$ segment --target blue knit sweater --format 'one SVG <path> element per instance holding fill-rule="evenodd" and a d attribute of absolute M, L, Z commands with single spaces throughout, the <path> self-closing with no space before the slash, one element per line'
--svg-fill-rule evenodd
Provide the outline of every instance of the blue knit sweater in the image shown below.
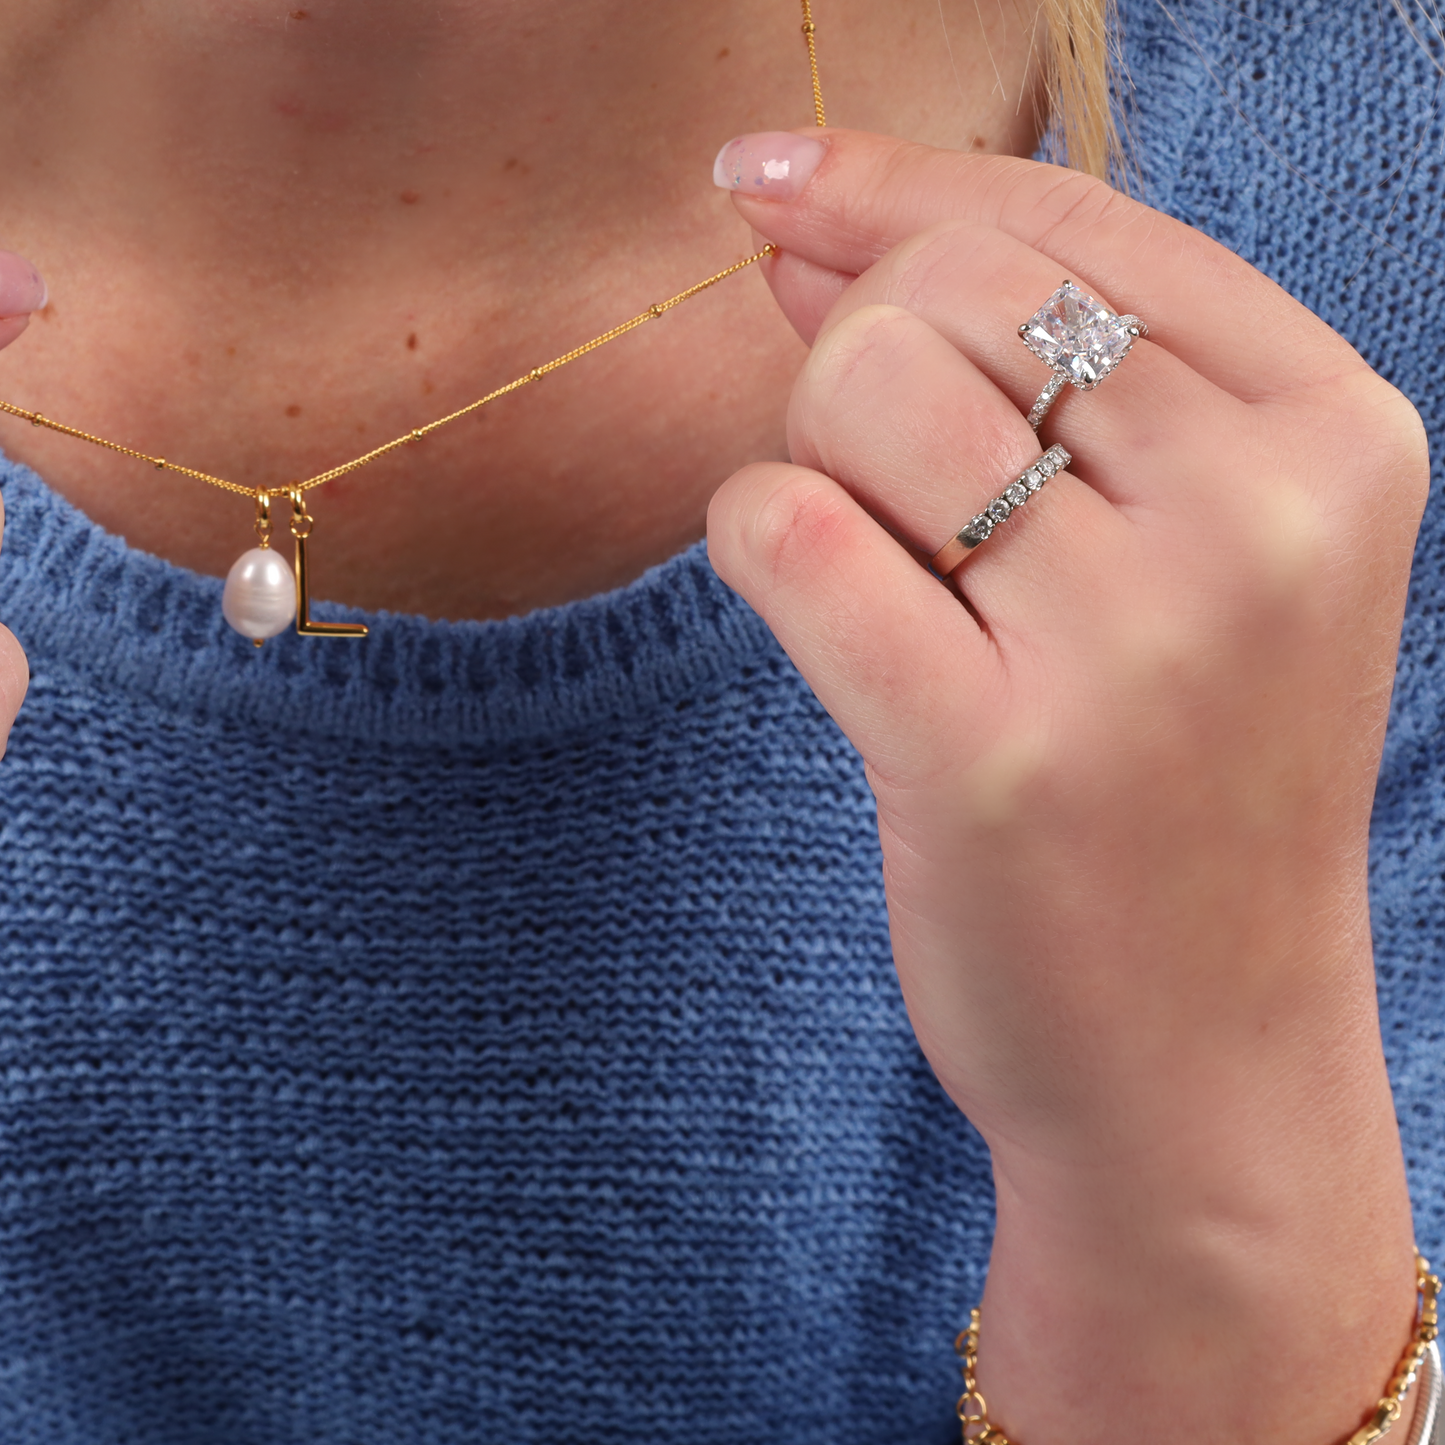
<path fill-rule="evenodd" d="M 759 622 L 693 549 L 616 594 L 498 624 L 444 625 L 380 615 L 364 645 L 277 640 L 259 653 L 222 626 L 218 584 L 130 551 L 7 464 L 0 612 L 28 648 L 35 679 L 0 772 L 0 1441 L 7 1445 L 549 1445 L 569 1440 L 700 1445 L 937 1445 L 955 1438 L 952 1336 L 981 1288 L 993 1217 L 986 1151 L 932 1079 L 913 1042 L 892 972 L 870 797 L 858 761 Z M 1379 0 L 1131 0 L 1123 17 L 1136 106 L 1133 128 L 1147 199 L 1223 239 L 1317 310 L 1421 406 L 1440 444 L 1445 411 L 1437 335 L 1445 308 L 1441 82 L 1432 59 Z M 1432 511 L 1420 544 L 1374 833 L 1372 872 L 1384 1028 L 1425 1250 L 1445 1246 L 1445 1101 L 1440 1100 L 1445 846 L 1441 522 Z"/>

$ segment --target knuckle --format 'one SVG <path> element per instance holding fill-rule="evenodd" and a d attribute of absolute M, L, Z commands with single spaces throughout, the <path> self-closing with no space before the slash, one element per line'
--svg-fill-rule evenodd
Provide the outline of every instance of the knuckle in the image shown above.
<path fill-rule="evenodd" d="M 998 261 L 1007 246 L 1006 238 L 996 228 L 983 226 L 971 221 L 953 220 L 936 223 L 899 244 L 887 259 L 886 300 L 909 309 L 932 296 L 961 293 L 974 288 L 986 294 L 995 279 L 1001 280 Z"/>
<path fill-rule="evenodd" d="M 1422 504 L 1428 487 L 1429 475 L 1429 443 L 1426 427 L 1418 409 L 1406 395 L 1381 378 L 1375 377 L 1374 400 L 1381 435 L 1380 440 L 1382 449 L 1403 484 L 1418 492 Z"/>
<path fill-rule="evenodd" d="M 916 327 L 922 323 L 903 307 L 885 303 L 871 303 L 854 310 L 844 317 L 816 343 L 804 368 L 803 378 L 810 387 L 826 389 L 846 383 L 851 374 L 872 358 L 878 357 L 886 363 L 896 357 L 901 349 L 907 347 Z"/>
<path fill-rule="evenodd" d="M 769 485 L 757 488 L 742 521 L 743 543 L 767 581 L 775 585 L 807 572 L 818 556 L 837 549 L 852 517 L 847 499 L 835 485 L 819 475 L 791 467 Z"/>
<path fill-rule="evenodd" d="M 1329 553 L 1323 518 L 1310 489 L 1284 473 L 1274 478 L 1270 486 L 1251 491 L 1246 517 L 1240 518 L 1240 534 L 1248 539 L 1245 551 L 1252 560 L 1256 607 L 1287 605 L 1305 598 L 1315 582 L 1323 576 Z"/>
<path fill-rule="evenodd" d="M 1417 512 L 1423 508 L 1429 486 L 1429 449 L 1427 432 L 1417 408 L 1403 393 L 1367 366 L 1353 366 L 1315 389 L 1310 401 L 1315 423 L 1335 461 L 1361 502 L 1400 505 Z"/>
<path fill-rule="evenodd" d="M 849 313 L 815 343 L 794 387 L 789 409 L 789 430 L 794 458 L 820 458 L 826 454 L 826 435 L 836 418 L 871 391 L 878 376 L 898 373 L 918 346 L 920 327 L 926 325 L 903 308 L 875 302 Z"/>
<path fill-rule="evenodd" d="M 1045 248 L 1050 239 L 1067 230 L 1090 230 L 1122 215 L 1143 212 L 1147 209 L 1096 177 L 1075 171 L 1048 172 L 1032 205 L 1039 233 L 1033 244 Z"/>

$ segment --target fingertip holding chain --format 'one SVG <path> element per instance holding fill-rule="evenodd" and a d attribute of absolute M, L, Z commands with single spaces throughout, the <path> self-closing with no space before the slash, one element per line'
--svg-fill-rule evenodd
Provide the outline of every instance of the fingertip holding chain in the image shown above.
<path fill-rule="evenodd" d="M 1429 1347 L 1438 1336 L 1438 1303 L 1441 1279 L 1430 1271 L 1429 1262 L 1415 1249 L 1417 1297 L 1416 1323 L 1411 1342 L 1406 1348 L 1383 1395 L 1366 1423 L 1349 1438 L 1345 1445 L 1374 1445 L 1400 1417 L 1407 1393 L 1416 1380 Z M 961 1360 L 964 1389 L 956 1404 L 963 1445 L 1013 1445 L 1007 1436 L 989 1421 L 987 1404 L 978 1387 L 976 1375 L 981 1327 L 981 1309 L 975 1308 L 970 1311 L 970 1325 L 956 1337 L 954 1347 Z"/>

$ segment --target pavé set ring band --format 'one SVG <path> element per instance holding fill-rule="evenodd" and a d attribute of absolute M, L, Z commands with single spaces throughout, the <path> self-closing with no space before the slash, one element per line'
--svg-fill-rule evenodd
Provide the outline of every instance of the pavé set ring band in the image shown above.
<path fill-rule="evenodd" d="M 1057 473 L 1067 467 L 1073 458 L 1061 445 L 1054 445 L 975 516 L 930 559 L 933 570 L 942 576 L 948 576 L 973 549 L 989 538 L 996 526 L 1021 507 Z"/>
<path fill-rule="evenodd" d="M 1027 416 L 1029 426 L 1037 432 L 1046 414 L 1067 383 L 1087 392 L 1100 384 L 1128 354 L 1137 340 L 1148 335 L 1148 327 L 1137 315 L 1118 315 L 1066 279 L 1032 318 L 1017 329 L 1025 345 L 1054 372 Z M 1054 445 L 956 533 L 931 559 L 931 567 L 941 576 L 948 576 L 970 552 L 991 535 L 995 527 L 1042 488 L 1045 483 L 1073 459 L 1062 446 Z"/>

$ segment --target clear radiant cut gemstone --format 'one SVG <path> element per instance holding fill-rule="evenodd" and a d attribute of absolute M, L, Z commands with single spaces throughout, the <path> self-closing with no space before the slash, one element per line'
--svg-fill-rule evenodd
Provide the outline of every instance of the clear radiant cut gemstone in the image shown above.
<path fill-rule="evenodd" d="M 987 514 L 997 523 L 1001 522 L 1009 516 L 1012 509 L 1007 501 L 1001 497 L 993 500 L 986 509 Z"/>
<path fill-rule="evenodd" d="M 1015 508 L 1022 506 L 1028 499 L 1029 493 L 1027 487 L 1020 482 L 1016 481 L 1008 486 L 1003 493 L 1003 497 Z"/>
<path fill-rule="evenodd" d="M 1065 282 L 1029 321 L 1021 333 L 1026 344 L 1047 365 L 1064 373 L 1077 388 L 1089 390 L 1110 373 L 1129 351 L 1135 339 L 1114 312 L 1070 282 Z"/>
<path fill-rule="evenodd" d="M 1031 492 L 1037 492 L 1043 487 L 1048 478 L 1043 468 L 1036 466 L 1025 473 L 1022 479 L 1024 485 Z"/>

